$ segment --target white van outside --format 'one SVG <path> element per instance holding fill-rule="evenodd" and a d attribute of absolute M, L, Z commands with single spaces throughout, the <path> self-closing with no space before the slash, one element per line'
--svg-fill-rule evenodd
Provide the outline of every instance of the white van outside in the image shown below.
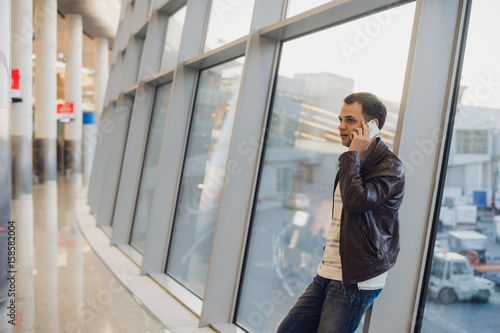
<path fill-rule="evenodd" d="M 486 303 L 494 293 L 495 284 L 491 281 L 474 275 L 474 271 L 468 262 L 466 257 L 457 253 L 443 251 L 445 252 L 435 253 L 432 265 L 428 291 L 431 298 L 436 299 L 445 304 L 450 304 L 459 301 L 474 301 Z"/>

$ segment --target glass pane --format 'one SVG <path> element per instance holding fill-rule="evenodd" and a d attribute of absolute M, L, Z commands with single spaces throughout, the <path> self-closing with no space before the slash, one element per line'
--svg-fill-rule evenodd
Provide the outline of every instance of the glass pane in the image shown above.
<path fill-rule="evenodd" d="M 135 81 L 131 83 L 133 84 L 131 85 L 136 84 L 139 78 L 139 70 L 141 62 L 141 58 L 142 56 L 145 39 L 143 38 L 136 38 L 135 42 L 136 44 L 134 50 L 135 51 L 137 56 L 136 55 L 137 62 L 133 63 L 135 73 L 134 77 Z"/>
<path fill-rule="evenodd" d="M 287 8 L 286 18 L 288 18 L 299 14 L 324 4 L 333 0 L 289 0 Z"/>
<path fill-rule="evenodd" d="M 345 97 L 353 92 L 370 91 L 383 100 L 388 110 L 386 123 L 380 135 L 389 146 L 393 146 L 408 52 L 413 18 L 415 7 L 413 3 L 399 8 L 365 17 L 333 28 L 284 43 L 280 63 L 259 185 L 236 320 L 238 324 L 251 332 L 275 332 L 280 322 L 316 274 L 317 265 L 321 262 L 331 217 L 333 184 L 338 167 L 338 156 L 348 149 L 341 145 L 337 128 L 339 113 Z M 364 45 L 357 42 L 360 33 L 367 38 Z M 366 34 L 377 26 L 377 34 Z M 385 26 L 378 22 L 388 22 Z"/>
<path fill-rule="evenodd" d="M 172 67 L 176 65 L 177 58 L 179 49 L 186 12 L 186 6 L 184 6 L 174 14 L 169 16 L 165 40 L 165 44 L 163 54 L 161 65 L 161 71 L 165 70 Z"/>
<path fill-rule="evenodd" d="M 156 177 L 160 154 L 165 124 L 167 117 L 167 113 L 170 97 L 171 83 L 157 87 L 155 101 L 150 126 L 144 161 L 133 222 L 130 244 L 141 253 L 144 253 L 146 236 L 155 186 Z"/>
<path fill-rule="evenodd" d="M 208 271 L 208 267 L 220 198 L 223 190 L 223 184 L 237 101 L 244 59 L 240 59 L 201 71 L 189 135 L 174 223 L 166 272 L 201 298 L 203 295 Z"/>
<path fill-rule="evenodd" d="M 112 122 L 114 126 L 112 134 L 105 138 L 109 145 L 108 151 L 109 153 L 106 164 L 106 170 L 103 176 L 103 190 L 102 199 L 99 204 L 99 209 L 97 214 L 98 218 L 98 222 L 102 225 L 113 225 L 114 219 L 113 217 L 116 206 L 116 197 L 119 190 L 121 174 L 123 169 L 123 163 L 127 145 L 130 126 L 131 115 L 134 102 L 134 98 L 129 98 L 119 99 L 113 109 Z M 104 229 L 105 232 L 111 229 Z"/>
<path fill-rule="evenodd" d="M 255 0 L 213 0 L 210 12 L 209 21 L 205 40 L 204 53 L 209 51 L 236 40 L 248 34 L 249 34 Z"/>
<path fill-rule="evenodd" d="M 500 25 L 497 14 L 500 10 L 500 2 L 493 0 L 473 0 L 459 91 L 459 96 L 449 153 L 441 205 L 438 225 L 421 332 L 497 332 L 500 326 L 500 294 L 500 219 L 498 202 L 500 137 L 500 92 L 499 88 L 500 68 L 500 43 L 498 36 Z"/>

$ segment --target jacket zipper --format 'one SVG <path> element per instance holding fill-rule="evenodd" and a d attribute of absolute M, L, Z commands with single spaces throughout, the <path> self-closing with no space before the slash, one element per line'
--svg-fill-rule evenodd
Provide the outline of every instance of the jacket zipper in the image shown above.
<path fill-rule="evenodd" d="M 366 241 L 367 241 L 369 246 L 371 250 L 378 258 L 378 259 L 382 259 L 382 256 L 379 250 L 378 249 L 370 240 L 364 229 L 360 227 L 360 229 L 365 237 Z"/>
<path fill-rule="evenodd" d="M 346 292 L 346 288 L 344 284 L 344 278 L 343 280 L 344 271 L 342 268 L 342 281 L 341 279 L 342 290 L 345 296 L 347 294 Z M 342 237 L 340 237 L 339 240 L 339 253 L 341 264 L 341 268 L 342 266 L 342 260 L 341 249 L 341 245 Z M 341 221 L 340 226 L 340 233 L 342 236 L 342 230 L 343 222 L 342 224 L 343 215 L 343 211 L 341 212 L 340 221 Z M 332 218 L 333 216 L 333 210 L 332 212 Z"/>

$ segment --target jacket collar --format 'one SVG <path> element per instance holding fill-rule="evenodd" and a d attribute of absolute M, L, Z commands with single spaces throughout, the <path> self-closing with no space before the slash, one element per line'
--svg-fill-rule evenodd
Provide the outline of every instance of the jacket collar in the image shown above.
<path fill-rule="evenodd" d="M 361 169 L 366 170 L 371 168 L 381 160 L 385 155 L 388 150 L 387 146 L 380 137 L 376 137 L 377 143 L 375 147 L 372 152 L 368 155 L 364 161 L 361 166 Z M 334 183 L 334 191 L 339 181 L 339 173 L 337 172 Z"/>
<path fill-rule="evenodd" d="M 366 158 L 361 167 L 363 169 L 369 169 L 371 168 L 381 160 L 385 155 L 388 149 L 387 145 L 386 145 L 380 137 L 376 137 L 377 142 L 375 147 L 371 153 Z"/>

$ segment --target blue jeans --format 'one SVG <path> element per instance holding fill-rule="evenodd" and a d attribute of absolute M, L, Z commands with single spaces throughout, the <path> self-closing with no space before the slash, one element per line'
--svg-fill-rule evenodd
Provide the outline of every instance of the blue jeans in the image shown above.
<path fill-rule="evenodd" d="M 341 282 L 324 278 L 317 274 L 313 281 L 308 287 L 281 323 L 276 333 L 351 333 L 355 331 L 368 307 L 372 304 L 374 300 L 380 293 L 382 289 L 372 290 L 359 290 L 357 284 L 349 285 L 344 292 Z"/>

